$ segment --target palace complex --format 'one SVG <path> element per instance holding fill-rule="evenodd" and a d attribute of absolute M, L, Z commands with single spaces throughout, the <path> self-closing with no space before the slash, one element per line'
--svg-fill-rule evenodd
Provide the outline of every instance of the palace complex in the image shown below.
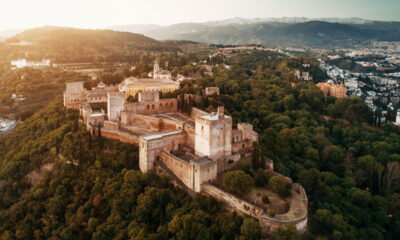
<path fill-rule="evenodd" d="M 293 191 L 298 197 L 294 201 L 292 210 L 282 216 L 268 217 L 265 210 L 253 204 L 224 191 L 213 184 L 220 174 L 233 167 L 241 158 L 251 156 L 253 145 L 258 139 L 258 134 L 253 130 L 253 126 L 247 123 L 240 123 L 233 129 L 232 118 L 224 114 L 224 107 L 219 107 L 216 112 L 209 113 L 193 107 L 191 113 L 187 114 L 178 111 L 178 101 L 174 98 L 160 99 L 161 85 L 151 85 L 153 81 L 172 81 L 161 77 L 146 80 L 142 79 L 142 85 L 131 82 L 130 88 L 126 87 L 127 79 L 119 86 L 108 86 L 102 83 L 90 90 L 85 89 L 82 82 L 68 82 L 64 96 L 64 105 L 68 108 L 79 110 L 84 123 L 89 131 L 93 134 L 101 133 L 102 137 L 114 139 L 138 145 L 139 149 L 139 167 L 142 172 L 152 172 L 169 176 L 174 183 L 193 193 L 200 192 L 213 196 L 233 209 L 258 219 L 265 232 L 271 231 L 282 225 L 289 224 L 294 224 L 299 231 L 305 231 L 307 223 L 307 199 L 303 188 L 297 184 Z M 126 97 L 137 93 L 138 98 L 136 102 L 127 102 Z M 103 108 L 98 108 L 99 104 L 103 104 Z M 129 91 L 134 88 L 135 93 Z"/>

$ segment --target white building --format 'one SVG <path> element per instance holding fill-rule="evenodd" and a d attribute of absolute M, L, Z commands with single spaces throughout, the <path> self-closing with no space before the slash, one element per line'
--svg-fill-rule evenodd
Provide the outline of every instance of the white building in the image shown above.
<path fill-rule="evenodd" d="M 31 67 L 35 68 L 51 66 L 51 60 L 47 59 L 43 59 L 42 61 L 29 61 L 26 59 L 19 59 L 11 61 L 11 66 L 12 64 L 13 68 L 18 68 Z"/>
<path fill-rule="evenodd" d="M 172 79 L 172 76 L 170 71 L 161 69 L 159 66 L 159 64 L 157 60 L 154 65 L 153 74 L 153 79 L 157 79 L 170 80 Z"/>
<path fill-rule="evenodd" d="M 349 88 L 354 89 L 358 88 L 358 83 L 357 78 L 352 78 L 346 81 L 345 82 L 345 87 Z"/>
<path fill-rule="evenodd" d="M 17 121 L 16 120 L 12 120 L 4 119 L 0 118 L 0 132 L 6 132 L 11 130 L 16 127 L 17 123 Z"/>
<path fill-rule="evenodd" d="M 396 123 L 394 123 L 398 126 L 400 126 L 400 110 L 398 110 L 396 118 Z"/>

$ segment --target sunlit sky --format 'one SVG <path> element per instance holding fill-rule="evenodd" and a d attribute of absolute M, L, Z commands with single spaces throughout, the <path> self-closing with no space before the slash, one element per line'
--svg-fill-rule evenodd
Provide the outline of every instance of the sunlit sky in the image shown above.
<path fill-rule="evenodd" d="M 203 22 L 211 20 L 218 20 L 235 17 L 253 18 L 272 17 L 308 17 L 312 18 L 327 17 L 358 17 L 376 20 L 391 20 L 400 21 L 400 0 L 0 0 L 0 30 L 15 28 L 28 28 L 46 25 L 79 27 L 86 28 L 102 28 L 112 25 L 139 24 L 156 24 L 167 25 L 182 22 Z"/>

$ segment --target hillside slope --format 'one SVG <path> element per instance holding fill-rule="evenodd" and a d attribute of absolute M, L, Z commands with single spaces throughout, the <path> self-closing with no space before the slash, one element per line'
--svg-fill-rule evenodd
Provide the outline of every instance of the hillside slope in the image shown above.
<path fill-rule="evenodd" d="M 118 61 L 129 60 L 133 55 L 139 51 L 179 51 L 179 46 L 158 41 L 142 35 L 125 32 L 120 32 L 109 30 L 87 30 L 71 28 L 57 27 L 44 27 L 27 30 L 5 41 L 0 47 L 0 53 L 3 57 L 1 58 L 8 60 L 27 56 L 32 59 L 50 58 L 55 62 L 85 62 Z"/>

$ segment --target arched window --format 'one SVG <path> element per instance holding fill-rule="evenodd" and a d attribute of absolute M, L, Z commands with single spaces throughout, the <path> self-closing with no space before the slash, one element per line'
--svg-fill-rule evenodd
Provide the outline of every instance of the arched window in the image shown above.
<path fill-rule="evenodd" d="M 148 106 L 147 104 L 147 110 L 151 109 L 150 108 L 149 104 Z"/>

